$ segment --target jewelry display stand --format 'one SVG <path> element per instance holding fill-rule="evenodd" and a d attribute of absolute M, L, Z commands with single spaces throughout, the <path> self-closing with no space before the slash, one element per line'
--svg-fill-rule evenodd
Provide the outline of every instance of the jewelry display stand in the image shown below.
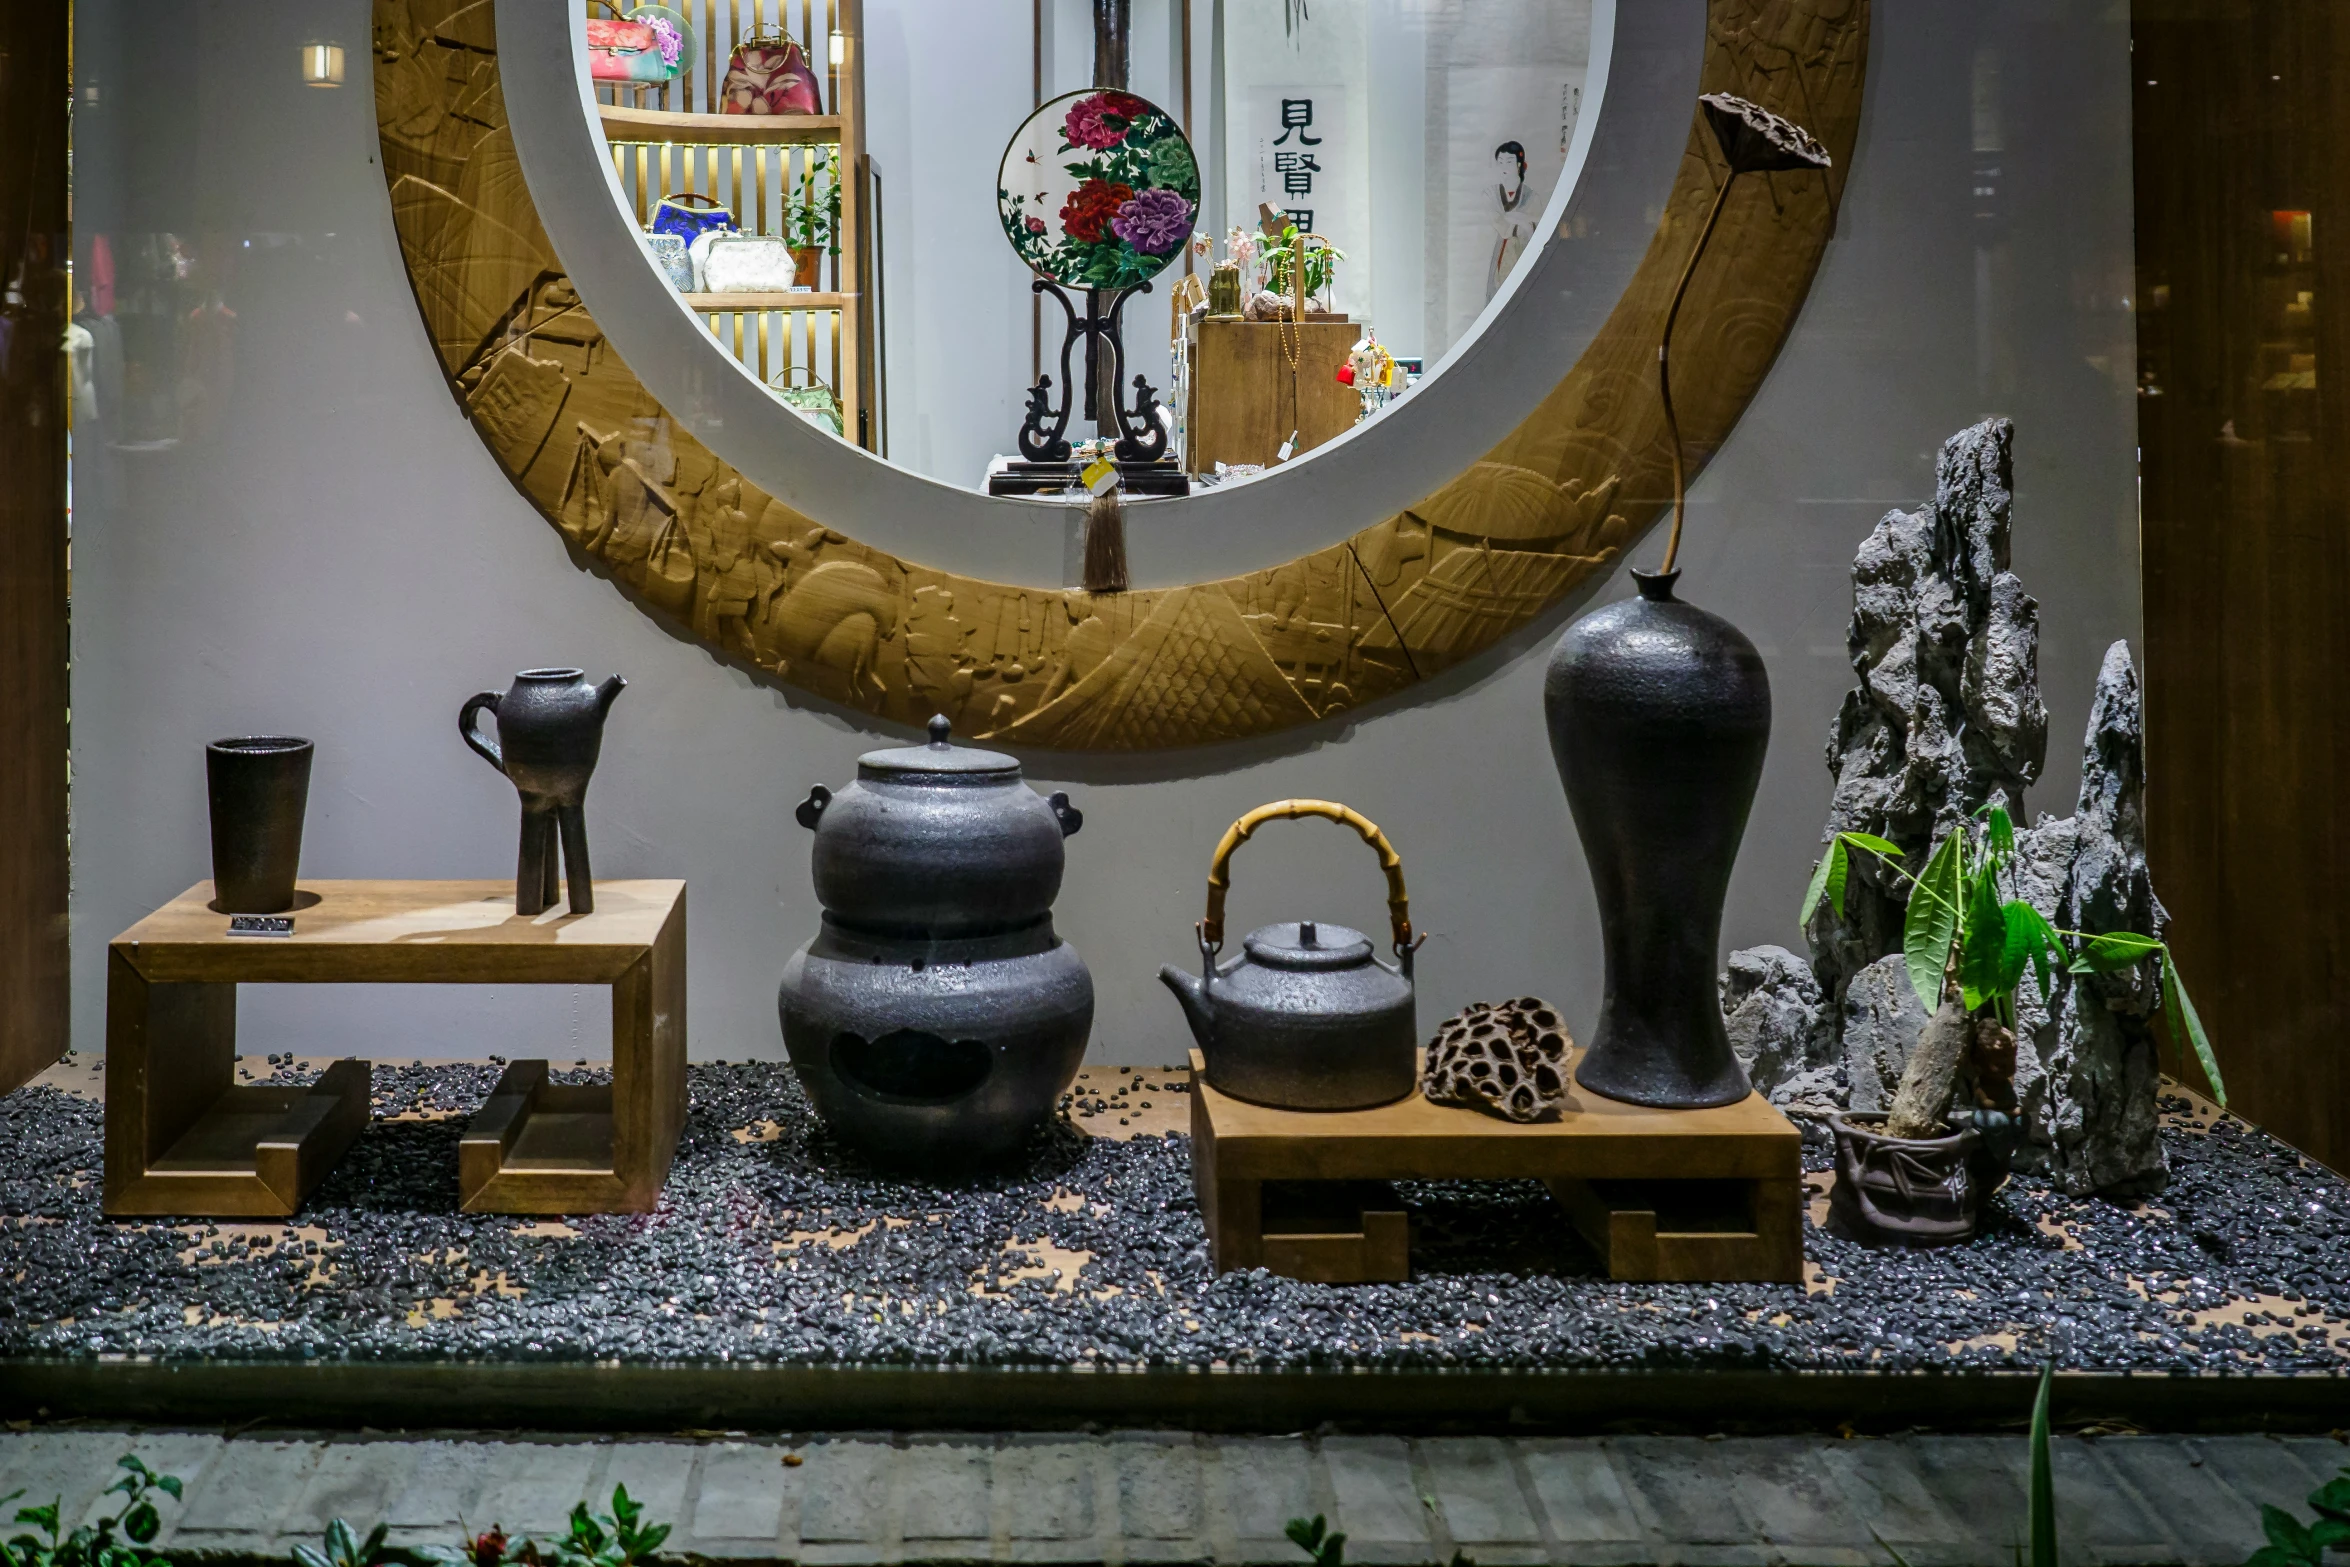
<path fill-rule="evenodd" d="M 1559 1121 L 1521 1125 L 1469 1109 L 1435 1105 L 1417 1093 L 1394 1104 L 1349 1113 L 1285 1111 L 1244 1103 L 1207 1086 L 1201 1053 L 1193 1051 L 1191 1122 L 1194 1183 L 1218 1272 L 1257 1267 L 1308 1281 L 1342 1283 L 1400 1280 L 1409 1276 L 1408 1214 L 1378 1183 L 1408 1179 L 1542 1179 L 1617 1281 L 1801 1281 L 1802 1275 L 1801 1136 L 1792 1123 L 1758 1094 L 1729 1106 L 1696 1110 L 1655 1109 L 1608 1100 L 1576 1087 Z"/>
<path fill-rule="evenodd" d="M 666 1177 L 685 1115 L 685 884 L 680 881 L 599 881 L 595 913 L 516 916 L 510 881 L 360 881 L 308 882 L 284 935 L 230 935 L 231 917 L 212 908 L 212 884 L 201 882 L 118 937 L 109 948 L 104 1211 L 108 1214 L 278 1218 L 293 1214 L 365 1127 L 369 1112 L 369 1064 L 341 1059 L 310 1087 L 235 1084 L 236 986 L 241 983 L 568 984 L 612 987 L 613 1043 L 610 1084 L 548 1085 L 545 1060 L 515 1061 L 467 1129 L 458 1156 L 461 1206 L 471 1212 L 558 1213 L 650 1210 Z"/>

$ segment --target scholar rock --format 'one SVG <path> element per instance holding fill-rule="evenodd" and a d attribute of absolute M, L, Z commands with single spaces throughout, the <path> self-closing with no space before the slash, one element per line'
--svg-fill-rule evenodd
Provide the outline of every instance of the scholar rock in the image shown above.
<path fill-rule="evenodd" d="M 2060 928 L 2092 934 L 2128 930 L 2160 938 L 2165 918 L 2146 873 L 2143 813 L 2144 775 L 2141 689 L 2125 643 L 2108 651 L 2093 701 L 2075 815 L 2022 826 L 2024 789 L 2041 775 L 2048 722 L 2037 679 L 2037 604 L 2009 569 L 2012 425 L 1991 419 L 1944 443 L 1932 506 L 1885 516 L 1856 553 L 1848 644 L 1857 680 L 1836 719 L 1826 753 L 1834 789 L 1826 832 L 1867 832 L 1896 842 L 1914 869 L 1938 838 L 1996 800 L 2020 823 L 2009 888 Z M 1757 1087 L 1790 1108 L 1831 1094 L 1852 1110 L 1885 1110 L 1926 1021 L 1900 953 L 1908 884 L 1869 854 L 1854 852 L 1842 918 L 1823 907 L 1809 916 L 1809 962 L 1776 947 L 1734 953 L 1721 984 L 1726 1023 Z M 2106 977 L 2052 972 L 2047 995 L 2028 972 L 2016 996 L 2016 1103 L 2021 1132 L 2014 1163 L 2069 1194 L 2155 1188 L 2165 1179 L 2154 1114 L 2159 1069 L 2150 1020 L 2160 1001 L 2152 963 Z"/>
<path fill-rule="evenodd" d="M 1567 1099 L 1567 1060 L 1573 1044 L 1556 1009 L 1532 996 L 1497 1003 L 1474 1003 L 1443 1023 L 1429 1046 L 1422 1076 L 1422 1091 L 1431 1102 L 1477 1108 L 1516 1122 L 1533 1122 L 1554 1116 Z"/>
<path fill-rule="evenodd" d="M 2029 976 L 2030 1006 L 2019 996 L 2016 1090 L 2025 1136 L 2014 1161 L 2068 1192 L 2157 1190 L 2168 1176 L 2155 1119 L 2160 1060 L 2152 1017 L 2161 1003 L 2155 965 L 2149 962 L 2109 975 L 2052 974 L 2054 998 L 2043 998 Z M 2044 818 L 2018 837 L 2019 893 L 2058 926 L 2092 935 L 2127 930 L 2161 939 L 2168 918 L 2154 894 L 2145 853 L 2142 691 L 2128 645 L 2118 641 L 2105 654 L 2087 727 L 2079 797 L 2071 819 Z"/>
<path fill-rule="evenodd" d="M 1840 1009 L 1842 1054 L 1848 1081 L 1848 1109 L 1877 1113 L 1888 1109 L 1910 1053 L 1927 1022 L 1927 1015 L 1911 982 L 1904 957 L 1898 951 L 1863 968 L 1848 988 Z"/>
<path fill-rule="evenodd" d="M 1765 946 L 1733 953 L 1719 983 L 1726 1029 L 1734 1052 L 1757 1090 L 1775 1098 L 1776 1089 L 1801 1074 L 1832 1065 L 1836 1033 L 1823 1008 L 1823 993 L 1806 960 L 1781 947 Z"/>

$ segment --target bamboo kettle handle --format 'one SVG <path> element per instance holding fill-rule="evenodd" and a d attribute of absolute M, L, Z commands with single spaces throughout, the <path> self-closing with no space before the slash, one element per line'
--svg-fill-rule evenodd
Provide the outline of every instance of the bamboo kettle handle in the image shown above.
<path fill-rule="evenodd" d="M 1353 809 L 1337 802 L 1308 799 L 1292 799 L 1268 803 L 1246 813 L 1226 831 L 1216 850 L 1209 875 L 1205 918 L 1200 922 L 1199 935 L 1202 944 L 1212 949 L 1222 947 L 1224 932 L 1224 907 L 1229 886 L 1228 863 L 1235 849 L 1265 823 L 1274 820 L 1319 816 L 1352 828 L 1377 851 L 1388 886 L 1388 900 L 1393 942 L 1399 954 L 1412 948 L 1413 936 L 1408 907 L 1408 895 L 1398 854 L 1378 826 Z"/>

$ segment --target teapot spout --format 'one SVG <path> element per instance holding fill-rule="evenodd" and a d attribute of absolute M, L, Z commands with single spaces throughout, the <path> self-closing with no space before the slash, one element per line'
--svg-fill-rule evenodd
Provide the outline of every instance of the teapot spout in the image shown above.
<path fill-rule="evenodd" d="M 1181 1004 L 1194 1037 L 1204 1049 L 1210 1042 L 1210 1013 L 1205 982 L 1201 979 L 1170 964 L 1162 965 L 1160 977 Z"/>
<path fill-rule="evenodd" d="M 608 714 L 610 708 L 617 697 L 626 687 L 627 683 L 623 677 L 614 674 L 598 687 L 599 714 Z"/>

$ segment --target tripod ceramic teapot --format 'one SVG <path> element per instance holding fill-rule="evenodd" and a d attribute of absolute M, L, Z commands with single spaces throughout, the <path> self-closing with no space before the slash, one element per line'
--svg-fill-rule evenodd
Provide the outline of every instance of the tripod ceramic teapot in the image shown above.
<path fill-rule="evenodd" d="M 593 912 L 593 894 L 584 815 L 584 794 L 598 759 L 606 714 L 627 683 L 616 674 L 593 686 L 578 668 L 544 668 L 520 671 L 506 693 L 482 692 L 464 702 L 458 719 L 465 743 L 513 782 L 521 798 L 522 816 L 516 887 L 517 914 L 534 917 L 555 903 L 558 889 L 558 835 L 562 869 L 568 872 L 570 914 Z M 494 742 L 476 731 L 476 716 L 485 709 L 494 716 L 498 737 Z"/>
<path fill-rule="evenodd" d="M 1181 1003 L 1203 1057 L 1208 1085 L 1235 1098 L 1282 1109 L 1350 1111 L 1408 1097 L 1417 1079 L 1413 956 L 1416 950 L 1399 857 L 1379 827 L 1347 806 L 1321 800 L 1284 800 L 1249 811 L 1229 828 L 1217 848 L 1209 877 L 1206 916 L 1195 928 L 1204 971 L 1196 978 L 1169 964 L 1159 975 Z M 1347 927 L 1313 919 L 1263 926 L 1243 937 L 1243 953 L 1220 965 L 1229 860 L 1235 849 L 1267 821 L 1319 816 L 1352 828 L 1377 852 L 1388 883 L 1393 965 L 1376 958 L 1370 938 Z"/>

